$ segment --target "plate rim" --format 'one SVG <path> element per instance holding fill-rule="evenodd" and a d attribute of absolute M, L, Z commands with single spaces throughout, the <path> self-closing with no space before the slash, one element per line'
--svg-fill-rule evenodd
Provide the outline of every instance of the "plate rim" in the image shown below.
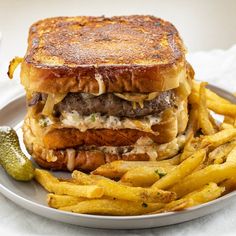
<path fill-rule="evenodd" d="M 26 97 L 25 94 L 26 93 L 21 93 L 13 97 L 0 107 L 0 112 L 2 112 L 2 110 L 3 110 L 7 107 L 12 103 L 16 102 L 16 101 Z"/>
<path fill-rule="evenodd" d="M 214 205 L 229 198 L 236 196 L 236 190 L 233 191 L 222 196 L 221 197 L 205 203 L 179 211 L 173 212 L 168 212 L 153 214 L 140 215 L 128 216 L 122 216 L 102 215 L 86 214 L 69 212 L 56 209 L 41 204 L 36 202 L 34 202 L 19 195 L 15 193 L 9 189 L 1 183 L 0 184 L 0 192 L 5 196 L 9 194 L 15 198 L 19 199 L 21 201 L 37 207 L 42 208 L 45 210 L 51 211 L 53 213 L 58 213 L 67 215 L 72 216 L 78 216 L 86 218 L 90 218 L 106 220 L 128 220 L 143 219 L 147 219 L 163 217 L 174 215 L 178 215 L 185 214 L 191 211 L 191 212 L 196 211 L 202 208 L 204 208 L 210 205 Z"/>

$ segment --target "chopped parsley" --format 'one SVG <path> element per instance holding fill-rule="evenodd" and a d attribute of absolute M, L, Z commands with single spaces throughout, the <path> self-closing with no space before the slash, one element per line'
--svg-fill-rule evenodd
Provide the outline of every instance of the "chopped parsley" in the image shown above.
<path fill-rule="evenodd" d="M 91 121 L 93 122 L 97 121 L 96 120 L 95 114 L 92 114 L 91 117 Z"/>
<path fill-rule="evenodd" d="M 157 169 L 156 171 L 155 169 L 155 173 L 159 175 L 160 179 L 161 178 L 167 174 L 167 173 Z"/>
<path fill-rule="evenodd" d="M 39 121 L 39 125 L 42 127 L 46 127 L 50 124 L 50 120 L 47 118 L 40 118 Z"/>

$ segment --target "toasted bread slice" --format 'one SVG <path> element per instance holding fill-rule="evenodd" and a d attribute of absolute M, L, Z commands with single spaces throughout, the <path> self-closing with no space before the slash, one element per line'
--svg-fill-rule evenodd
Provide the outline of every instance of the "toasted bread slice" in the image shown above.
<path fill-rule="evenodd" d="M 29 32 L 28 45 L 28 49 L 22 64 L 21 77 L 22 83 L 27 90 L 49 93 L 86 92 L 90 93 L 107 92 L 144 92 L 163 91 L 178 87 L 180 79 L 186 76 L 185 48 L 176 28 L 170 23 L 161 19 L 151 16 L 133 15 L 107 18 L 103 17 L 59 17 L 42 20 L 32 25 Z"/>

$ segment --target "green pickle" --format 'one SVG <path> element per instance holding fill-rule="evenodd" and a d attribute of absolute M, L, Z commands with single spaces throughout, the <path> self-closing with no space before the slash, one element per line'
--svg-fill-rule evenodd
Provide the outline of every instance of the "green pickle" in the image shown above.
<path fill-rule="evenodd" d="M 14 129 L 11 128 L 6 126 L 2 126 L 1 128 L 0 126 L 0 163 L 2 166 L 10 176 L 19 181 L 30 181 L 34 176 L 34 168 L 32 163 L 25 155 L 22 151 L 20 147 L 18 137 Z"/>

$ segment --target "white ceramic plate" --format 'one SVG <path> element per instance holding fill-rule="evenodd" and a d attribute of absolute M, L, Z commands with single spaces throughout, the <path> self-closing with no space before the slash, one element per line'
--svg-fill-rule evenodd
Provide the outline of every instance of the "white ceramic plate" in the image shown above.
<path fill-rule="evenodd" d="M 18 182 L 9 177 L 1 167 L 0 169 L 0 192 L 17 204 L 39 215 L 52 219 L 63 222 L 87 227 L 117 229 L 130 229 L 147 228 L 163 226 L 179 223 L 191 220 L 214 212 L 229 205 L 233 200 L 236 195 L 236 191 L 230 193 L 220 198 L 205 204 L 179 212 L 172 212 L 153 215 L 135 216 L 120 217 L 112 216 L 104 216 L 81 214 L 77 214 L 65 212 L 50 208 L 46 204 L 46 193 L 43 188 L 33 181 L 29 183 Z M 21 143 L 22 145 L 22 140 L 20 127 L 26 111 L 25 108 L 25 100 L 24 96 L 21 96 L 12 101 L 1 110 L 0 111 L 0 125 L 7 125 L 15 127 L 20 137 Z M 210 86 L 212 90 L 236 103 L 235 97 L 229 93 L 225 91 L 212 86 Z M 57 172 L 57 176 L 64 176 L 69 174 Z"/>

